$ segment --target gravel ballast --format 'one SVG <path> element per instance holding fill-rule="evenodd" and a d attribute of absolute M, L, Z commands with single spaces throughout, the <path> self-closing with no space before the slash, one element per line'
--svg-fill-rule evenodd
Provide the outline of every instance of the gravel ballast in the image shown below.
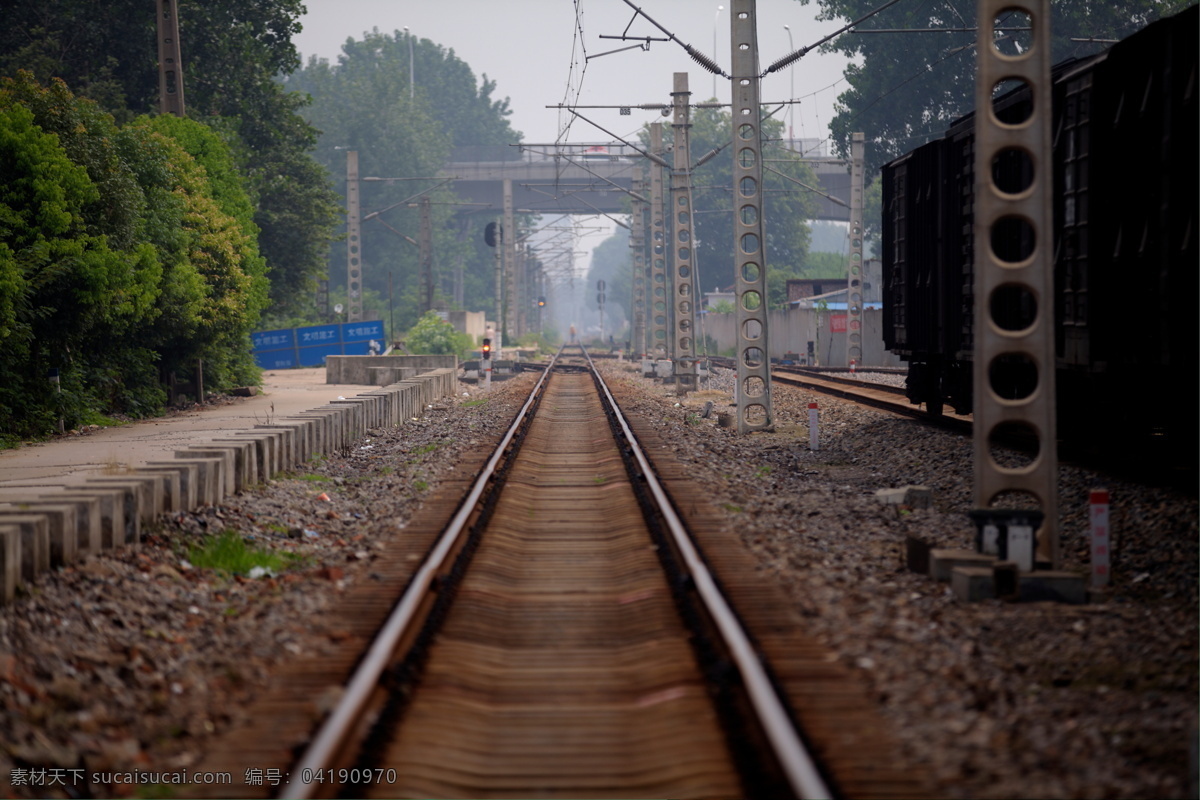
<path fill-rule="evenodd" d="M 917 534 L 938 546 L 969 547 L 975 535 L 965 514 L 971 503 L 971 441 L 875 411 L 780 386 L 773 388 L 776 432 L 741 436 L 700 415 L 704 402 L 729 411 L 731 372 L 719 371 L 705 388 L 682 401 L 661 384 L 641 378 L 628 363 L 608 362 L 602 368 L 628 413 L 640 415 L 658 429 L 757 559 L 764 579 L 781 584 L 808 628 L 859 673 L 893 727 L 912 768 L 926 778 L 931 793 L 959 797 L 1175 797 L 1189 794 L 1189 756 L 1197 725 L 1197 503 L 1195 493 L 1144 487 L 1061 467 L 1060 526 L 1067 569 L 1086 569 L 1087 492 L 1101 484 L 1111 491 L 1115 554 L 1112 592 L 1107 602 L 1080 607 L 1046 603 L 958 602 L 945 586 L 903 569 L 904 537 Z M 470 385 L 398 429 L 374 432 L 354 446 L 213 508 L 167 518 L 139 547 L 94 557 L 44 576 L 13 604 L 0 608 L 0 794 L 7 796 L 79 796 L 81 786 L 50 785 L 51 778 L 118 771 L 185 770 L 199 762 L 214 738 L 235 725 L 282 661 L 330 651 L 338 642 L 322 618 L 367 571 L 458 457 L 499 437 L 532 385 L 534 375 L 520 375 L 483 393 Z M 194 548 L 229 529 L 250 546 L 288 557 L 278 568 L 248 577 L 191 565 Z M 874 490 L 912 484 L 932 488 L 932 509 L 903 509 L 878 503 Z M 808 449 L 808 402 L 820 403 L 821 450 Z M 138 794 L 146 788 L 107 784 L 86 787 L 97 796 Z"/>

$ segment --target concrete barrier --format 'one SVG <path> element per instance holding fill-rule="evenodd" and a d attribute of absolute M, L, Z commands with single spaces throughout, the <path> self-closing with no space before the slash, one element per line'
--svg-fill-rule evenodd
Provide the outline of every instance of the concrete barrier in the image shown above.
<path fill-rule="evenodd" d="M 391 355 L 369 356 L 347 355 L 331 355 L 326 358 L 326 384 L 338 384 L 377 385 L 371 382 L 370 368 L 413 368 L 423 372 L 444 368 L 457 369 L 458 364 L 457 357 L 452 355 Z"/>
<path fill-rule="evenodd" d="M 224 499 L 300 466 L 316 456 L 344 451 L 372 430 L 401 425 L 422 415 L 428 406 L 455 393 L 458 363 L 454 356 L 330 356 L 344 363 L 327 367 L 328 383 L 365 383 L 368 367 L 378 376 L 397 378 L 384 386 L 291 416 L 274 419 L 224 438 L 193 444 L 176 451 L 174 460 L 148 462 L 118 475 L 92 475 L 81 485 L 54 487 L 27 502 L 0 506 L 0 603 L 12 601 L 18 586 L 54 566 L 71 563 L 84 554 L 140 543 L 143 527 L 154 524 L 161 514 L 220 504 Z M 382 363 L 384 359 L 399 359 L 395 364 Z"/>

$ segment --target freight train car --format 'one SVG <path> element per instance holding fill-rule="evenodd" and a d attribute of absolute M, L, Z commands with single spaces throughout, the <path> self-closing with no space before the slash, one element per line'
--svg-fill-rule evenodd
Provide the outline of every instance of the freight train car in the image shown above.
<path fill-rule="evenodd" d="M 1198 185 L 1197 6 L 1155 23 L 1096 56 L 1057 64 L 1052 72 L 1054 306 L 1059 434 L 1065 449 L 1086 448 L 1118 439 L 1165 444 L 1195 460 L 1200 409 L 1196 380 L 1200 359 L 1197 303 L 1200 299 L 1197 212 Z M 908 399 L 939 415 L 948 404 L 961 414 L 972 411 L 974 305 L 973 268 L 974 116 L 958 119 L 943 136 L 883 166 L 884 341 L 908 363 Z M 1032 318 L 1026 294 L 997 292 L 992 309 L 999 322 Z M 992 166 L 995 179 L 1002 187 L 1028 185 L 1028 160 L 1014 154 Z M 1024 118 L 1030 101 L 1025 87 L 995 100 L 997 117 Z M 1001 256 L 1029 251 L 1021 228 L 993 231 L 992 244 Z M 1022 366 L 1000 367 L 996 382 L 1011 381 L 1015 397 L 1031 379 Z"/>

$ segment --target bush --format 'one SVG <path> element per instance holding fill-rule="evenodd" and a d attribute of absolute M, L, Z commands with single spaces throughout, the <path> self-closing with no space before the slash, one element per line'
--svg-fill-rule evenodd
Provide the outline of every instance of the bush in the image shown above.
<path fill-rule="evenodd" d="M 460 360 L 467 358 L 474 344 L 470 336 L 459 332 L 450 324 L 440 318 L 436 312 L 430 311 L 425 313 L 405 336 L 405 348 L 415 354 L 455 354 Z"/>

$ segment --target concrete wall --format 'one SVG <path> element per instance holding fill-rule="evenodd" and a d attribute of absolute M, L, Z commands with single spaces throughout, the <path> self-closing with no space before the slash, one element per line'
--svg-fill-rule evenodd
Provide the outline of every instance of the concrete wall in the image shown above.
<path fill-rule="evenodd" d="M 769 311 L 768 316 L 768 355 L 772 358 L 782 358 L 785 353 L 795 353 L 805 356 L 810 340 L 814 343 L 818 363 L 823 366 L 848 366 L 846 355 L 846 333 L 831 333 L 831 312 L 809 309 L 792 309 L 785 311 Z M 904 366 L 898 356 L 884 350 L 882 336 L 882 311 L 877 309 L 864 309 L 863 321 L 864 329 L 862 366 Z M 719 351 L 726 352 L 736 347 L 736 314 L 707 313 L 704 318 L 704 334 L 716 340 Z"/>
<path fill-rule="evenodd" d="M 43 571 L 70 564 L 91 552 L 139 544 L 144 526 L 153 523 L 161 514 L 192 510 L 205 505 L 220 505 L 225 498 L 321 455 L 345 450 L 372 429 L 397 426 L 422 415 L 429 404 L 456 393 L 457 366 L 441 368 L 292 416 L 274 418 L 245 430 L 229 430 L 220 438 L 190 445 L 176 452 L 174 459 L 135 465 L 133 472 L 91 477 L 81 486 L 47 485 L 45 493 L 16 504 L 0 504 L 0 605 L 12 601 L 19 586 L 33 581 Z M 343 357 L 377 361 L 384 357 Z"/>
<path fill-rule="evenodd" d="M 456 369 L 458 364 L 456 355 L 409 355 L 345 356 L 331 355 L 326 358 L 326 384 L 337 384 L 380 385 L 372 382 L 371 367 L 396 367 L 415 368 L 421 372 L 445 368 Z"/>
<path fill-rule="evenodd" d="M 472 337 L 472 344 L 478 344 L 485 334 L 486 324 L 486 311 L 448 311 L 448 320 L 455 329 Z"/>

